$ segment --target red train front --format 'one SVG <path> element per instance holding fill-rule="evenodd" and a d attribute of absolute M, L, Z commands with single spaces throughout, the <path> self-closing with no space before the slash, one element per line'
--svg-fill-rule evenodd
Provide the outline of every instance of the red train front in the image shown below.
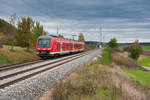
<path fill-rule="evenodd" d="M 44 35 L 46 36 L 40 36 L 37 41 L 36 46 L 36 51 L 37 55 L 41 57 L 42 58 L 47 58 L 54 55 L 61 55 L 70 53 L 84 51 L 84 42 L 77 41 L 61 38 L 59 38 L 55 36 L 50 36 Z"/>

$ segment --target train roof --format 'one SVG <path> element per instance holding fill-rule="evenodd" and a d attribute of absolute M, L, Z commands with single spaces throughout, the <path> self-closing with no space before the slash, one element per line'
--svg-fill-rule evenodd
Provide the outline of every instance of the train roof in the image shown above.
<path fill-rule="evenodd" d="M 45 35 L 41 35 L 43 36 L 39 36 L 39 38 L 51 38 L 51 36 Z"/>
<path fill-rule="evenodd" d="M 38 39 L 43 38 L 52 38 L 53 37 L 62 39 L 75 41 L 79 42 L 83 42 L 84 41 L 80 41 L 71 39 L 65 38 L 61 38 L 55 35 L 43 35 L 38 37 L 40 38 Z"/>

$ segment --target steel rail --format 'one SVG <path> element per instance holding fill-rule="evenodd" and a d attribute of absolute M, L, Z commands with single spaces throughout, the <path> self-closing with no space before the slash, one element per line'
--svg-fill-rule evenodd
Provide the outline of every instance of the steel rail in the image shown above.
<path fill-rule="evenodd" d="M 28 69 L 22 70 L 23 71 L 18 71 L 18 72 L 7 75 L 3 76 L 0 77 L 0 80 L 6 79 L 17 75 L 20 74 L 31 71 L 37 69 L 44 67 L 48 65 L 54 64 L 61 61 L 69 59 L 73 57 L 75 57 L 79 55 L 79 54 L 77 55 L 73 55 L 73 56 L 62 59 L 55 61 L 45 64 L 38 66 Z M 88 52 L 84 53 L 82 55 L 87 53 Z M 80 55 L 81 55 L 81 54 L 80 54 Z"/>
<path fill-rule="evenodd" d="M 9 86 L 19 82 L 23 80 L 27 79 L 39 74 L 52 69 L 58 67 L 59 67 L 59 66 L 72 61 L 76 59 L 80 58 L 86 55 L 88 55 L 88 53 L 86 54 L 80 55 L 78 56 L 77 54 L 77 57 L 73 58 L 63 62 L 50 67 L 39 71 L 33 73 L 22 77 L 14 80 L 0 85 L 0 89 L 2 89 Z"/>
<path fill-rule="evenodd" d="M 49 60 L 35 60 L 37 61 L 33 61 L 25 63 L 15 64 L 4 66 L 0 66 L 0 72 L 1 72 L 13 69 L 23 67 L 25 66 L 34 64 L 47 61 Z M 56 59 L 62 58 L 60 57 Z M 86 52 L 88 52 L 87 50 Z M 80 54 L 79 52 L 78 54 Z M 65 55 L 65 57 L 66 57 L 66 56 Z"/>

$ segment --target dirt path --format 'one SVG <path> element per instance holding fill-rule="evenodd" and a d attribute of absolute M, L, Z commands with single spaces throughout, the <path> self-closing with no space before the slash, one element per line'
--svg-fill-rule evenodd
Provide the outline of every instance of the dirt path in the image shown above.
<path fill-rule="evenodd" d="M 140 55 L 139 59 L 138 57 L 138 61 L 139 61 L 145 58 L 150 57 L 145 55 Z"/>

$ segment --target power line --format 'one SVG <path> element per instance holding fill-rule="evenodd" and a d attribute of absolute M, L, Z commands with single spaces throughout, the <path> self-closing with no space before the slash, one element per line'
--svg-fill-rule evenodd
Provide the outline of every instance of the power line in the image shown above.
<path fill-rule="evenodd" d="M 126 31 L 122 30 L 118 31 L 107 31 L 103 30 L 103 32 L 140 32 L 138 31 L 143 32 L 143 31 L 147 32 L 145 31 L 150 32 L 150 30 L 143 30 L 131 31 Z M 99 30 L 95 31 L 94 30 L 92 31 L 88 30 L 90 31 L 83 30 L 85 31 L 73 31 L 76 32 L 101 32 Z"/>

